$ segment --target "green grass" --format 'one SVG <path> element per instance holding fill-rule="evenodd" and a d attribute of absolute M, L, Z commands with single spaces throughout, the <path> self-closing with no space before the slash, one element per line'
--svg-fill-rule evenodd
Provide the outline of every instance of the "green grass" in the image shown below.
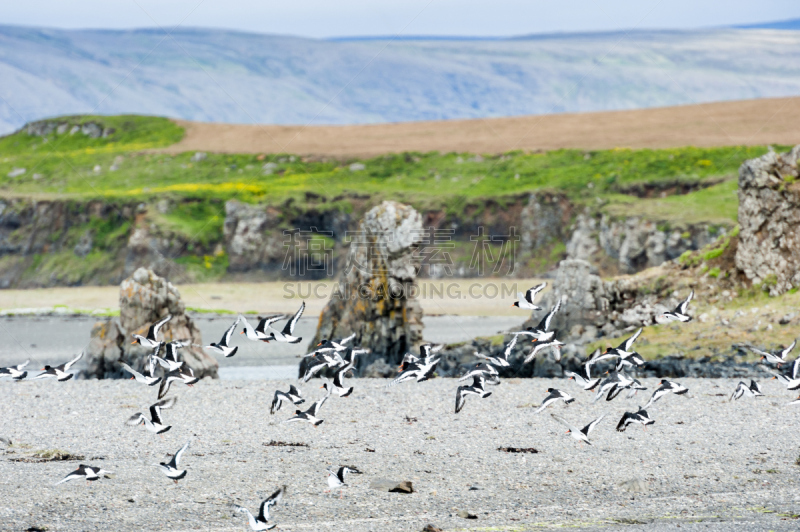
<path fill-rule="evenodd" d="M 0 139 L 0 192 L 35 195 L 70 195 L 84 198 L 111 197 L 140 200 L 168 197 L 224 200 L 235 198 L 245 201 L 279 204 L 289 200 L 302 202 L 315 201 L 320 208 L 332 208 L 331 200 L 341 202 L 341 195 L 368 194 L 377 199 L 386 198 L 445 207 L 459 212 L 470 199 L 501 198 L 537 190 L 559 190 L 577 201 L 591 202 L 598 196 L 609 202 L 608 209 L 646 214 L 654 212 L 665 219 L 696 217 L 724 222 L 736 219 L 735 183 L 730 181 L 684 196 L 645 201 L 619 192 L 635 183 L 690 181 L 733 176 L 743 160 L 765 154 L 767 147 L 684 148 L 661 150 L 635 150 L 621 149 L 586 152 L 579 150 L 561 150 L 531 154 L 516 152 L 474 160 L 469 154 L 409 153 L 364 159 L 365 170 L 351 172 L 348 165 L 355 161 L 309 160 L 284 154 L 264 155 L 209 154 L 204 161 L 192 161 L 192 153 L 173 155 L 141 152 L 146 149 L 169 145 L 182 138 L 183 130 L 164 118 L 119 116 L 91 118 L 117 130 L 109 139 L 89 139 L 83 135 L 55 134 L 47 142 L 22 132 Z M 14 168 L 27 168 L 26 174 L 11 179 L 6 175 Z M 261 168 L 267 161 L 277 165 L 271 175 L 265 175 Z M 58 121 L 85 122 L 89 117 L 67 117 Z M 306 192 L 322 196 L 326 203 L 306 196 Z M 117 159 L 117 171 L 108 169 Z"/>
<path fill-rule="evenodd" d="M 665 198 L 643 199 L 618 194 L 610 197 L 608 205 L 604 207 L 604 211 L 613 216 L 639 216 L 666 222 L 676 226 L 682 226 L 693 223 L 702 222 L 718 223 L 731 225 L 736 223 L 738 210 L 738 182 L 734 177 L 719 184 L 684 195 L 669 196 Z"/>

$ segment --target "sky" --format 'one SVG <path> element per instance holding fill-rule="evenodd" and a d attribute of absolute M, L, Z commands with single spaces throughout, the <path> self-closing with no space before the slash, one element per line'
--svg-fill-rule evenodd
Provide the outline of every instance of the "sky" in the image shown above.
<path fill-rule="evenodd" d="M 603 31 L 625 29 L 686 29 L 702 27 L 736 25 L 800 18 L 800 0 L 434 0 L 23 0 L 0 0 L 2 6 L 0 24 L 50 27 L 72 29 L 85 28 L 204 27 L 320 38 L 381 35 L 508 36 L 557 32 Z"/>

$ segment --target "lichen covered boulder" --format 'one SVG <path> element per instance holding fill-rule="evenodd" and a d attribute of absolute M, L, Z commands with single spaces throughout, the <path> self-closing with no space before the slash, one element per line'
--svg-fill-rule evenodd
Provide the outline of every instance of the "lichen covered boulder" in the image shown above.
<path fill-rule="evenodd" d="M 398 364 L 406 352 L 416 349 L 422 342 L 422 308 L 415 297 L 417 276 L 420 265 L 419 255 L 415 253 L 423 237 L 422 218 L 412 207 L 387 200 L 380 205 L 368 211 L 351 241 L 344 274 L 328 303 L 321 313 L 317 332 L 309 348 L 313 349 L 321 339 L 344 337 L 356 332 L 355 344 L 371 350 L 371 354 L 358 357 L 357 368 L 364 368 L 381 359 L 392 366 Z"/>
<path fill-rule="evenodd" d="M 793 288 L 800 286 L 800 186 L 798 164 L 800 144 L 788 153 L 780 154 L 771 151 L 762 157 L 746 161 L 741 165 L 739 173 L 739 200 L 738 221 L 740 226 L 739 241 L 735 259 L 737 268 L 743 272 L 748 279 L 769 289 L 770 295 L 780 295 Z"/>
<path fill-rule="evenodd" d="M 142 370 L 151 351 L 137 344 L 131 344 L 132 334 L 145 335 L 151 325 L 168 315 L 172 316 L 171 320 L 161 328 L 159 339 L 166 342 L 180 340 L 194 344 L 179 350 L 179 354 L 187 365 L 192 368 L 198 377 L 217 377 L 218 364 L 214 358 L 208 355 L 198 346 L 203 344 L 200 332 L 186 312 L 178 290 L 173 284 L 144 268 L 140 268 L 120 284 L 120 316 L 97 323 L 93 329 L 91 341 L 86 351 L 87 370 L 84 375 L 90 378 L 120 378 L 128 376 L 119 365 L 123 361 L 135 369 Z"/>

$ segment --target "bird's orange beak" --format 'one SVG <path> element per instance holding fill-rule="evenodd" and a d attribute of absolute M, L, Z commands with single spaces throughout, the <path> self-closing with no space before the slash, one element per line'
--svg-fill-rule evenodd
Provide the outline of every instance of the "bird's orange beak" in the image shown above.
<path fill-rule="evenodd" d="M 322 342 L 321 342 L 317 344 L 317 346 L 321 346 L 322 344 Z"/>
<path fill-rule="evenodd" d="M 132 343 L 131 341 L 131 345 L 136 344 L 137 343 L 135 339 Z"/>

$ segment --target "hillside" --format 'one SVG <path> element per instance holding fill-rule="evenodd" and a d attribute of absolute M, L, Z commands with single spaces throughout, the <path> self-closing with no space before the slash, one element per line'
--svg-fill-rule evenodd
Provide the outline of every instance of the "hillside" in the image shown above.
<path fill-rule="evenodd" d="M 10 132 L 26 122 L 44 117 L 78 113 L 138 113 L 202 121 L 260 124 L 342 124 L 476 118 L 652 107 L 714 101 L 800 95 L 800 32 L 776 30 L 714 29 L 691 31 L 643 31 L 591 34 L 562 34 L 491 40 L 381 40 L 331 41 L 198 29 L 177 29 L 168 36 L 157 30 L 119 31 L 86 30 L 76 31 L 0 26 L 0 78 L 4 105 L 0 106 L 0 132 Z"/>
<path fill-rule="evenodd" d="M 317 156 L 348 157 L 373 157 L 389 153 L 438 151 L 498 154 L 516 150 L 536 151 L 565 149 L 600 150 L 619 148 L 646 148 L 659 149 L 692 146 L 710 147 L 800 143 L 800 97 L 724 102 L 637 110 L 462 120 L 340 126 L 310 126 L 243 125 L 177 121 L 187 132 L 181 141 L 162 150 L 168 153 L 192 151 L 210 151 L 220 153 L 264 153 L 287 152 Z"/>
<path fill-rule="evenodd" d="M 564 256 L 591 258 L 605 274 L 634 272 L 700 248 L 735 226 L 737 213 L 736 172 L 742 161 L 766 153 L 767 146 L 688 147 L 664 149 L 558 150 L 531 153 L 515 151 L 494 155 L 447 152 L 408 152 L 361 159 L 306 157 L 283 153 L 220 154 L 200 152 L 161 153 L 157 150 L 172 149 L 185 136 L 182 128 L 166 118 L 127 116 L 73 116 L 31 123 L 20 132 L 0 138 L 0 282 L 1 287 L 19 287 L 114 283 L 143 264 L 177 281 L 293 279 L 303 259 L 288 255 L 287 238 L 293 246 L 323 248 L 332 265 L 329 270 L 306 272 L 307 279 L 326 278 L 341 271 L 350 232 L 368 209 L 387 198 L 410 203 L 424 214 L 426 227 L 446 237 L 446 263 L 427 264 L 423 277 L 502 275 L 522 277 L 545 274 Z M 507 259 L 503 270 L 476 271 L 473 258 L 476 242 L 486 239 L 496 265 Z M 515 234 L 514 249 L 504 246 Z"/>

